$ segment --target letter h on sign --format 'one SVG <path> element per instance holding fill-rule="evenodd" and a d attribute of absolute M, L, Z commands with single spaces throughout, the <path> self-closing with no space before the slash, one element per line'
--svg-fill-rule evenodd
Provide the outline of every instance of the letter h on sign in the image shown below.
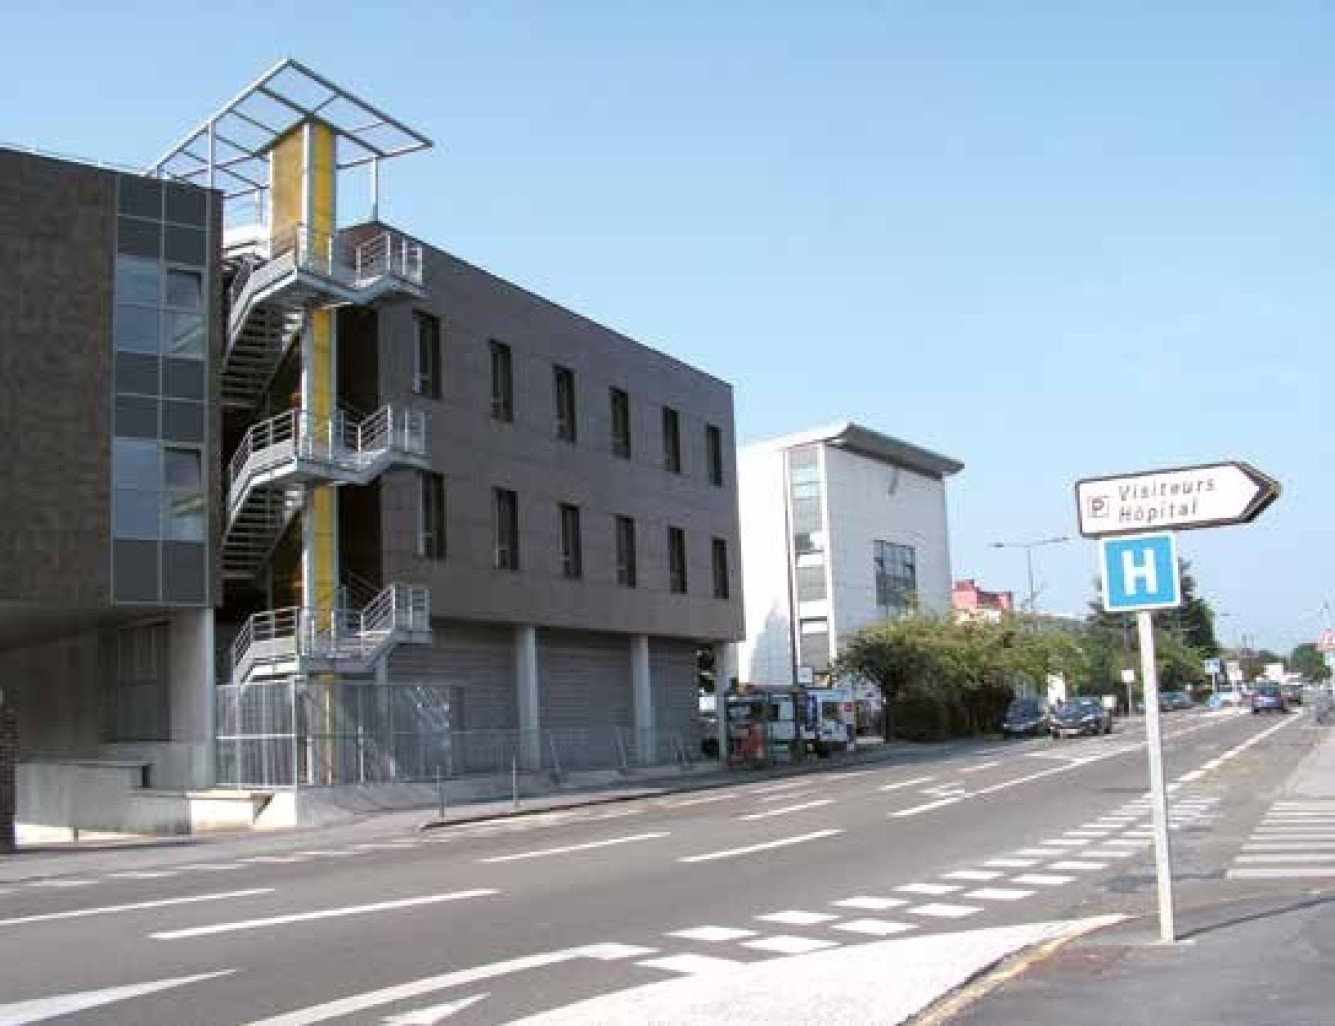
<path fill-rule="evenodd" d="M 1177 607 L 1181 600 L 1175 537 L 1172 533 L 1156 533 L 1101 540 L 1099 545 L 1104 607 L 1109 612 L 1129 612 Z"/>

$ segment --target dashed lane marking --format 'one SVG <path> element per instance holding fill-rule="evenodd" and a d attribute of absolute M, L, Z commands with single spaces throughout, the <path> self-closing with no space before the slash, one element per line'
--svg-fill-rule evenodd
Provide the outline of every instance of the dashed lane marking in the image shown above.
<path fill-rule="evenodd" d="M 962 918 L 982 911 L 982 907 L 941 903 L 929 903 L 923 905 L 911 907 L 905 910 L 908 913 L 936 918 Z"/>
<path fill-rule="evenodd" d="M 770 809 L 763 812 L 739 816 L 740 821 L 754 821 L 777 817 L 814 808 L 826 806 L 833 804 L 833 799 L 819 799 L 793 805 Z"/>
<path fill-rule="evenodd" d="M 913 883 L 896 887 L 896 892 L 932 896 L 939 896 L 956 892 L 962 889 L 960 885 L 951 885 L 927 883 Z"/>
<path fill-rule="evenodd" d="M 832 929 L 868 936 L 885 937 L 917 929 L 917 925 L 887 920 L 871 918 L 862 918 L 835 924 Z"/>
<path fill-rule="evenodd" d="M 838 946 L 837 942 L 789 935 L 777 935 L 775 936 L 742 942 L 742 946 L 758 950 L 773 952 L 783 955 L 797 955 Z"/>
<path fill-rule="evenodd" d="M 857 896 L 831 902 L 832 906 L 837 907 L 873 911 L 881 911 L 905 905 L 907 901 L 903 899 L 872 896 Z"/>
<path fill-rule="evenodd" d="M 1038 864 L 1042 860 L 1029 858 L 997 858 L 983 862 L 984 866 L 1006 869 L 1013 868 L 1029 868 Z"/>
<path fill-rule="evenodd" d="M 788 910 L 763 914 L 755 916 L 757 920 L 791 926 L 812 926 L 832 921 L 838 919 L 837 915 L 796 910 Z"/>
<path fill-rule="evenodd" d="M 1058 886 L 1074 881 L 1075 877 L 1065 875 L 1029 873 L 1018 875 L 1012 878 L 1013 883 L 1042 886 Z"/>
<path fill-rule="evenodd" d="M 745 929 L 715 926 L 710 925 L 669 932 L 668 936 L 689 940 L 716 943 L 754 937 L 758 935 L 757 931 Z"/>
<path fill-rule="evenodd" d="M 203 894 L 116 905 L 23 916 L 0 920 L 0 927 L 24 925 L 33 923 L 107 915 L 181 905 L 230 900 L 274 893 L 274 888 L 252 888 L 244 890 Z"/>
<path fill-rule="evenodd" d="M 937 777 L 929 775 L 915 778 L 908 780 L 879 786 L 877 790 L 883 792 L 887 792 L 906 788 L 933 781 Z"/>
<path fill-rule="evenodd" d="M 478 860 L 481 864 L 495 864 L 574 853 L 608 847 L 659 839 L 669 836 L 668 832 L 660 831 L 612 838 L 584 843 L 483 858 Z"/>
<path fill-rule="evenodd" d="M 964 897 L 984 900 L 1015 901 L 1031 896 L 1037 892 L 1028 889 L 989 887 L 974 890 L 966 893 Z"/>
<path fill-rule="evenodd" d="M 733 971 L 742 967 L 744 963 L 729 959 L 697 954 L 679 954 L 640 961 L 633 964 L 643 967 L 678 973 L 685 975 L 695 975 Z"/>
<path fill-rule="evenodd" d="M 1053 861 L 1048 868 L 1059 870 L 1068 870 L 1084 871 L 1105 869 L 1108 864 L 1094 861 L 1072 860 Z"/>
<path fill-rule="evenodd" d="M 943 879 L 955 880 L 976 881 L 983 882 L 993 880 L 1002 876 L 1003 872 L 992 870 L 960 870 L 943 874 Z"/>
<path fill-rule="evenodd" d="M 827 829 L 747 846 L 679 858 L 679 862 L 690 864 L 741 856 L 840 835 L 845 831 L 839 829 Z"/>

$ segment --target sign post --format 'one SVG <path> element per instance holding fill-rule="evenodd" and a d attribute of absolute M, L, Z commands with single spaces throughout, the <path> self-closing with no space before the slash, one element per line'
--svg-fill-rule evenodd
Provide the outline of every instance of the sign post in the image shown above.
<path fill-rule="evenodd" d="M 1179 606 L 1181 599 L 1175 536 L 1165 532 L 1251 522 L 1280 496 L 1280 484 L 1244 462 L 1235 461 L 1080 480 L 1075 486 L 1080 534 L 1099 540 L 1105 609 L 1112 612 L 1136 612 L 1146 723 L 1161 940 L 1172 943 L 1176 939 L 1166 785 L 1164 775 L 1158 683 L 1151 611 Z"/>
<path fill-rule="evenodd" d="M 1152 610 L 1177 607 L 1181 599 L 1175 536 L 1167 532 L 1101 540 L 1100 549 L 1104 607 L 1110 612 L 1136 612 L 1145 712 L 1161 940 L 1172 943 L 1176 938 L 1166 786 L 1163 761 L 1158 682 L 1152 616 Z"/>

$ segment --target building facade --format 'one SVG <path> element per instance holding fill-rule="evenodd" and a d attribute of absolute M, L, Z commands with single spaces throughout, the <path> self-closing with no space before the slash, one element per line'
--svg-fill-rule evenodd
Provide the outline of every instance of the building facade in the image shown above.
<path fill-rule="evenodd" d="M 377 219 L 382 163 L 430 146 L 429 140 L 294 61 L 283 61 L 143 174 L 121 173 L 0 150 L 0 249 L 22 273 L 0 284 L 0 390 L 8 486 L 0 491 L 0 682 L 20 709 L 23 751 L 55 757 L 142 757 L 158 787 L 343 785 L 429 780 L 437 774 L 652 763 L 676 756 L 695 732 L 699 649 L 740 639 L 743 623 L 732 390 L 728 384 L 517 287 Z M 347 217 L 349 176 L 370 181 L 371 218 Z"/>
<path fill-rule="evenodd" d="M 747 637 L 738 649 L 738 676 L 744 682 L 764 684 L 804 683 L 826 679 L 842 638 L 866 626 L 919 609 L 942 613 L 950 609 L 951 593 L 945 478 L 963 468 L 959 462 L 849 422 L 746 447 L 739 456 L 740 496 Z"/>
<path fill-rule="evenodd" d="M 957 618 L 963 621 L 981 621 L 997 623 L 1014 611 L 1013 593 L 1009 591 L 995 592 L 979 588 L 975 579 L 962 579 L 954 582 L 952 593 L 952 606 Z"/>

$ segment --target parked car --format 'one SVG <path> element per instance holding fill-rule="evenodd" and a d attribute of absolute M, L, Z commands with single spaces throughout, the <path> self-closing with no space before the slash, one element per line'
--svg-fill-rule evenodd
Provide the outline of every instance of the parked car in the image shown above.
<path fill-rule="evenodd" d="M 1254 715 L 1264 712 L 1277 713 L 1285 713 L 1289 712 L 1287 700 L 1278 685 L 1272 684 L 1260 684 L 1253 690 L 1251 701 L 1251 708 Z"/>
<path fill-rule="evenodd" d="M 1304 704 L 1304 688 L 1300 683 L 1289 684 L 1281 685 L 1281 692 L 1291 706 Z"/>
<path fill-rule="evenodd" d="M 1004 737 L 1035 737 L 1049 733 L 1049 715 L 1046 703 L 1036 698 L 1019 697 L 1013 700 L 1007 710 L 1001 729 Z"/>
<path fill-rule="evenodd" d="M 1108 734 L 1112 732 L 1112 714 L 1097 698 L 1074 698 L 1064 703 L 1050 715 L 1050 731 L 1053 738 L 1069 736 Z"/>
<path fill-rule="evenodd" d="M 1184 710 L 1193 708 L 1192 698 L 1185 692 L 1179 691 L 1161 692 L 1159 700 L 1161 711 L 1173 711 Z"/>

